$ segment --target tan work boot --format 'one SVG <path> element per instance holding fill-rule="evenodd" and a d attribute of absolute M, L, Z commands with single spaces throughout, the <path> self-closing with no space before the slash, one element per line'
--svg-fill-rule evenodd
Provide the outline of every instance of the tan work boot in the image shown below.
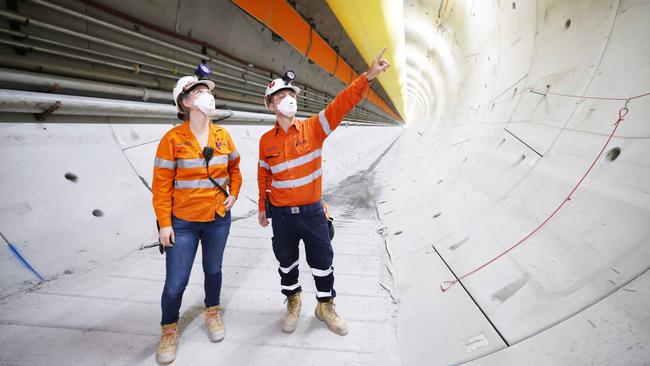
<path fill-rule="evenodd" d="M 297 324 L 301 309 L 301 302 L 300 291 L 286 298 L 285 302 L 287 303 L 287 311 L 283 319 L 282 330 L 287 333 L 292 333 L 297 328 Z"/>
<path fill-rule="evenodd" d="M 348 329 L 346 324 L 344 320 L 336 313 L 335 309 L 335 305 L 332 299 L 327 302 L 318 302 L 315 310 L 315 314 L 318 319 L 324 321 L 327 325 L 330 330 L 335 333 L 342 336 L 348 334 Z"/>
<path fill-rule="evenodd" d="M 173 323 L 161 326 L 161 338 L 158 350 L 156 356 L 156 361 L 160 364 L 169 364 L 175 360 L 177 344 L 177 334 L 178 332 L 177 323 Z"/>
<path fill-rule="evenodd" d="M 208 331 L 209 337 L 212 342 L 219 342 L 225 338 L 225 327 L 222 318 L 220 310 L 220 304 L 215 306 L 206 308 L 204 312 L 205 323 Z"/>

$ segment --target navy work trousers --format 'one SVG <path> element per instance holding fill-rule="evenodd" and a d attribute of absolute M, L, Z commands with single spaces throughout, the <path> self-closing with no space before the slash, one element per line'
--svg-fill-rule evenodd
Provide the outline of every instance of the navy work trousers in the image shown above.
<path fill-rule="evenodd" d="M 302 289 L 299 280 L 299 241 L 303 240 L 305 247 L 306 259 L 315 281 L 316 289 L 316 297 L 319 302 L 326 302 L 335 297 L 333 268 L 332 264 L 333 258 L 333 253 L 327 220 L 321 202 L 297 207 L 273 207 L 272 220 L 273 237 L 272 241 L 274 254 L 279 263 L 279 272 L 281 280 L 282 293 L 289 297 Z"/>

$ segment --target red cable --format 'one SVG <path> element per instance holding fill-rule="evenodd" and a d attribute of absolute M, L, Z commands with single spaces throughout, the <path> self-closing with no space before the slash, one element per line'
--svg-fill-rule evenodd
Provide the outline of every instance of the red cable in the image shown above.
<path fill-rule="evenodd" d="M 537 90 L 531 88 L 530 90 L 540 94 L 544 94 L 544 95 L 548 94 L 560 96 L 580 98 L 585 99 L 608 100 L 622 100 L 624 101 L 631 100 L 639 98 L 650 95 L 650 93 L 647 93 L 628 98 L 612 97 L 606 97 L 584 96 L 552 92 L 548 91 L 549 92 L 541 92 Z"/>
<path fill-rule="evenodd" d="M 571 196 L 577 189 L 591 171 L 599 159 L 613 137 L 620 123 L 629 112 L 628 108 L 625 106 L 619 110 L 619 115 L 618 119 L 615 123 L 613 129 L 603 147 L 585 173 L 568 195 L 556 209 L 538 226 L 521 240 L 497 256 L 468 273 L 452 281 L 443 281 L 440 287 L 442 292 L 444 292 L 463 279 L 486 267 L 487 266 L 497 260 L 529 238 L 545 225 L 571 198 Z M 650 93 L 645 94 L 629 98 L 629 100 L 638 98 L 644 96 L 650 95 Z M 604 98 L 590 97 L 592 99 L 602 99 Z"/>

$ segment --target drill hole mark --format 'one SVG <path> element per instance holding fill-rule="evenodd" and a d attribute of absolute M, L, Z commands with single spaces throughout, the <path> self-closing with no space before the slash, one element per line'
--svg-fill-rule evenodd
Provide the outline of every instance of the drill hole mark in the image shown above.
<path fill-rule="evenodd" d="M 65 173 L 64 177 L 68 180 L 73 182 L 77 182 L 78 178 L 78 176 L 73 173 L 69 172 Z"/>

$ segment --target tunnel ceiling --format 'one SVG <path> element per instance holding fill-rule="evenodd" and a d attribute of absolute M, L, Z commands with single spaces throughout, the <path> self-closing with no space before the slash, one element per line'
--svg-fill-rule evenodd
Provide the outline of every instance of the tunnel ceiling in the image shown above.
<path fill-rule="evenodd" d="M 179 2 L 162 4 L 100 1 L 92 0 L 56 2 L 34 0 L 14 3 L 10 9 L 3 10 L 3 37 L 1 46 L 4 56 L 0 64 L 5 67 L 135 86 L 169 91 L 179 73 L 192 73 L 194 65 L 201 61 L 201 52 L 216 61 L 210 62 L 219 79 L 217 96 L 226 100 L 249 103 L 249 110 L 262 112 L 261 94 L 269 80 L 292 68 L 296 72 L 298 85 L 307 86 L 302 94 L 305 112 L 313 112 L 324 107 L 324 102 L 339 92 L 346 85 L 333 77 L 318 64 L 310 62 L 297 50 L 283 40 L 275 37 L 267 27 L 229 1 L 218 1 L 201 4 Z M 372 120 L 389 122 L 392 118 L 382 109 L 373 101 L 365 99 L 349 117 L 354 120 Z M 112 25 L 124 30 L 143 34 L 173 47 L 180 47 L 193 51 L 191 55 L 135 37 L 113 30 Z M 325 17 L 330 25 L 322 27 L 335 30 L 336 20 L 326 8 L 314 9 L 312 3 L 306 2 L 304 12 L 319 11 L 303 15 Z M 340 34 L 344 57 L 357 57 L 344 34 Z M 110 26 L 82 20 L 85 15 L 106 23 Z M 27 88 L 8 81 L 0 82 L 5 87 Z M 225 67 L 220 61 L 231 63 L 236 67 Z M 368 66 L 357 65 L 362 73 Z M 155 54 L 154 59 L 140 51 Z M 119 49 L 123 45 L 133 50 Z M 63 93 L 75 93 L 64 89 Z M 105 57 L 112 54 L 118 58 Z"/>

